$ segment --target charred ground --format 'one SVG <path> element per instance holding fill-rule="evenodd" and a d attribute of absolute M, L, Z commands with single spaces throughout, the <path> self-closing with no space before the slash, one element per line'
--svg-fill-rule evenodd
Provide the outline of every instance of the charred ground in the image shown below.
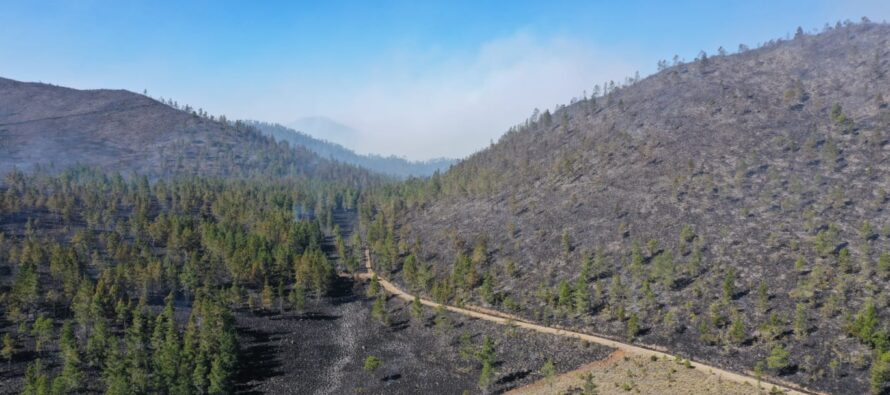
<path fill-rule="evenodd" d="M 610 352 L 607 348 L 589 345 L 556 336 L 539 334 L 518 329 L 506 329 L 499 325 L 447 313 L 449 326 L 436 326 L 436 312 L 427 308 L 422 319 L 411 317 L 409 303 L 391 297 L 386 305 L 391 324 L 385 326 L 371 315 L 374 299 L 365 296 L 366 286 L 344 278 L 338 286 L 338 293 L 312 303 L 305 312 L 286 312 L 282 314 L 241 314 L 237 315 L 244 366 L 240 376 L 239 393 L 293 393 L 338 394 L 342 393 L 397 394 L 440 393 L 445 394 L 480 393 L 479 380 L 481 369 L 477 356 L 486 337 L 493 339 L 495 346 L 495 375 L 486 393 L 497 393 L 542 379 L 541 368 L 550 358 L 559 372 L 568 371 L 587 362 L 604 358 Z M 362 364 L 368 355 L 382 359 L 382 366 L 374 372 L 365 371 Z"/>
<path fill-rule="evenodd" d="M 497 144 L 465 160 L 440 177 L 386 190 L 365 218 L 376 252 L 405 283 L 444 300 L 470 301 L 519 312 L 527 317 L 663 346 L 678 354 L 708 360 L 738 371 L 755 370 L 818 389 L 844 393 L 880 392 L 890 298 L 890 217 L 886 207 L 890 180 L 890 165 L 887 161 L 890 113 L 883 98 L 890 87 L 890 27 L 881 23 L 842 24 L 816 35 L 802 34 L 731 55 L 701 56 L 693 62 L 678 64 L 631 84 L 539 114 L 506 134 Z M 413 260 L 410 274 L 403 269 L 408 255 Z"/>

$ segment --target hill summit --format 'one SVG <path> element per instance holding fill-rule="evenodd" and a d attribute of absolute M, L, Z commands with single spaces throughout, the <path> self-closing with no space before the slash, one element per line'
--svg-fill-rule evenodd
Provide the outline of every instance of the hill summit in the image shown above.
<path fill-rule="evenodd" d="M 211 116 L 187 106 L 181 108 L 126 90 L 80 90 L 39 83 L 29 83 L 0 78 L 0 174 L 15 168 L 27 171 L 36 169 L 59 170 L 75 165 L 86 165 L 124 174 L 137 173 L 158 177 L 173 175 L 247 176 L 254 175 L 316 177 L 323 179 L 361 179 L 369 177 L 363 171 L 324 159 L 304 148 L 278 143 L 245 124 Z"/>

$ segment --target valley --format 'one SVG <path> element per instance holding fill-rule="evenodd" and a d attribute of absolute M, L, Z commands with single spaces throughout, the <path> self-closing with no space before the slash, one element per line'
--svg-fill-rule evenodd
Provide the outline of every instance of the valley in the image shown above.
<path fill-rule="evenodd" d="M 395 34 L 393 48 L 360 69 L 339 65 L 317 66 L 315 56 L 357 56 L 352 43 L 316 48 L 297 60 L 281 41 L 281 30 L 250 41 L 188 49 L 219 81 L 164 83 L 172 91 L 250 116 L 237 120 L 169 99 L 123 89 L 81 89 L 0 77 L 0 394 L 214 395 L 221 394 L 689 394 L 888 395 L 890 385 L 890 102 L 890 24 L 861 17 L 748 46 L 659 61 L 653 72 L 585 87 L 578 81 L 608 74 L 607 57 L 581 40 L 536 40 L 532 32 L 480 46 L 476 55 L 434 45 L 409 55 L 410 33 Z M 515 110 L 558 95 L 564 103 L 532 113 L 493 139 L 487 133 Z M 406 160 L 435 152 L 448 153 L 472 141 L 480 145 L 463 159 Z M 356 144 L 365 133 L 380 139 L 367 143 L 405 156 L 365 154 Z M 160 63 L 143 81 L 184 72 Z M 246 18 L 245 38 L 267 26 Z M 298 120 L 294 129 L 261 118 Z M 328 90 L 313 84 L 334 75 Z M 566 98 L 566 85 L 584 94 Z M 430 68 L 411 71 L 412 61 Z"/>

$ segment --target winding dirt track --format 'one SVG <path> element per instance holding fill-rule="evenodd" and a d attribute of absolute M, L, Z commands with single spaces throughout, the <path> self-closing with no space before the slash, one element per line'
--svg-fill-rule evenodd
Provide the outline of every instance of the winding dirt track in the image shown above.
<path fill-rule="evenodd" d="M 667 358 L 676 359 L 677 357 L 669 353 L 625 343 L 602 336 L 588 334 L 555 327 L 539 325 L 516 316 L 492 310 L 472 306 L 458 307 L 442 304 L 420 297 L 420 302 L 424 305 L 434 307 L 442 306 L 448 311 L 500 324 L 566 337 L 573 338 L 617 349 L 629 355 L 655 356 L 659 358 Z M 788 394 L 799 395 L 825 395 L 823 393 L 807 390 L 795 384 L 774 379 L 763 379 L 759 381 L 750 375 L 732 372 L 710 365 L 690 360 L 690 364 L 697 369 L 717 375 L 723 379 L 744 384 L 750 384 L 754 389 L 760 384 L 767 384 L 774 385 Z M 413 301 L 415 296 L 407 293 L 394 284 L 378 275 L 379 284 L 388 292 L 406 301 Z M 366 272 L 357 274 L 357 278 L 368 280 L 375 274 L 373 269 L 369 249 L 364 249 Z"/>

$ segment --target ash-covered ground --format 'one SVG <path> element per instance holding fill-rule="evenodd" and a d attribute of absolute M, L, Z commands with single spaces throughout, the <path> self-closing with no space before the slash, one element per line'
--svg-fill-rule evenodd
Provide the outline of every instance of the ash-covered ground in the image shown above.
<path fill-rule="evenodd" d="M 499 393 L 543 378 L 539 370 L 551 358 L 558 372 L 569 371 L 581 365 L 608 356 L 610 349 L 565 338 L 518 329 L 448 313 L 450 326 L 434 325 L 434 310 L 425 307 L 423 321 L 411 318 L 409 303 L 390 296 L 386 306 L 391 325 L 387 326 L 371 316 L 373 299 L 365 297 L 365 285 L 340 278 L 334 295 L 310 302 L 304 313 L 289 312 L 264 315 L 243 311 L 236 314 L 241 344 L 241 370 L 239 374 L 237 390 L 242 393 L 339 394 L 359 393 L 372 394 L 424 394 Z M 487 335 L 496 343 L 493 384 L 485 391 L 478 386 L 482 365 L 476 357 Z M 380 368 L 373 372 L 363 370 L 364 359 L 372 355 L 384 361 Z"/>

